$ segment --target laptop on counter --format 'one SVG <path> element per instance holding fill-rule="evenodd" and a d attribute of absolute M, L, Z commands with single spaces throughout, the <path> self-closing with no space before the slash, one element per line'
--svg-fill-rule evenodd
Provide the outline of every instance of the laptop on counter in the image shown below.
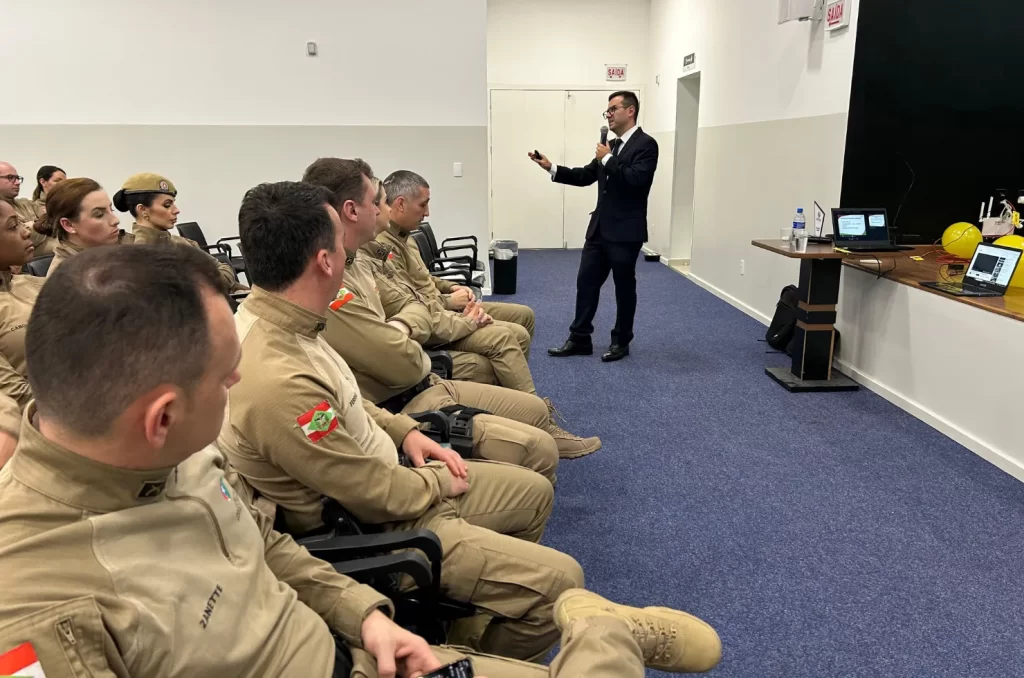
<path fill-rule="evenodd" d="M 1016 249 L 991 244 L 981 243 L 977 247 L 962 282 L 921 282 L 920 286 L 941 291 L 955 296 L 974 297 L 996 297 L 1004 295 L 1024 252 Z"/>
<path fill-rule="evenodd" d="M 853 252 L 894 252 L 914 249 L 907 246 L 900 246 L 893 244 L 890 236 L 887 212 L 884 208 L 870 209 L 845 209 L 832 208 L 833 234 L 835 245 Z"/>

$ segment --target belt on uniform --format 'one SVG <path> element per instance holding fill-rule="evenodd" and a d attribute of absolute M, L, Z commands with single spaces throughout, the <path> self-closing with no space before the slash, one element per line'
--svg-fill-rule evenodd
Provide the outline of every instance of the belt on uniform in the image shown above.
<path fill-rule="evenodd" d="M 394 414 L 398 414 L 417 396 L 424 391 L 431 387 L 429 375 L 412 387 L 377 404 L 377 406 Z"/>

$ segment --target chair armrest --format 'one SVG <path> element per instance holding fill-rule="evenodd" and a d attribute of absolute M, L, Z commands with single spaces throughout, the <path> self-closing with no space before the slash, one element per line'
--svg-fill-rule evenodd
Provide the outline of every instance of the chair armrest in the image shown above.
<path fill-rule="evenodd" d="M 355 559 L 371 557 L 404 549 L 415 549 L 423 553 L 430 565 L 431 582 L 440 582 L 440 575 L 443 552 L 440 540 L 434 532 L 421 528 L 412 530 L 403 530 L 364 535 L 337 537 L 332 536 L 303 538 L 298 542 L 315 556 L 332 564 Z"/>
<path fill-rule="evenodd" d="M 336 571 L 361 583 L 372 585 L 379 577 L 400 574 L 409 575 L 413 580 L 417 589 L 425 591 L 433 591 L 432 574 L 430 564 L 421 554 L 413 552 L 404 552 L 340 562 L 330 563 Z"/>
<path fill-rule="evenodd" d="M 474 245 L 456 245 L 452 246 L 443 246 L 439 248 L 438 253 L 439 257 L 447 257 L 449 252 L 468 251 L 472 253 L 469 256 L 474 263 L 478 260 L 478 248 Z"/>
<path fill-rule="evenodd" d="M 441 279 L 454 281 L 466 286 L 473 286 L 472 270 L 459 268 L 460 269 L 446 269 L 431 271 L 431 274 Z"/>
<path fill-rule="evenodd" d="M 460 236 L 443 239 L 441 243 L 441 247 L 444 247 L 448 245 L 448 243 L 458 242 L 467 240 L 472 242 L 474 248 L 478 247 L 478 240 L 476 236 L 470 235 Z"/>
<path fill-rule="evenodd" d="M 437 257 L 432 260 L 431 264 L 453 264 L 472 268 L 475 263 L 475 260 L 467 256 L 456 256 L 454 257 Z M 443 265 L 438 267 L 443 269 Z"/>
<path fill-rule="evenodd" d="M 209 254 L 215 256 L 219 254 L 223 256 L 230 257 L 231 255 L 231 250 L 229 246 L 219 243 L 215 243 L 215 244 L 203 246 L 198 244 L 198 247 Z"/>
<path fill-rule="evenodd" d="M 452 357 L 450 353 L 446 351 L 436 351 L 429 350 L 425 351 L 431 362 L 431 371 L 438 375 L 443 379 L 451 379 L 454 369 L 454 365 Z"/>
<path fill-rule="evenodd" d="M 217 245 L 221 245 L 227 249 L 229 256 L 234 256 L 233 249 L 231 243 L 239 243 L 239 252 L 241 253 L 240 241 L 241 241 L 240 236 L 228 236 L 217 240 Z"/>
<path fill-rule="evenodd" d="M 415 413 L 409 415 L 412 419 L 420 423 L 425 423 L 430 425 L 430 432 L 439 434 L 443 442 L 447 442 L 449 430 L 449 422 L 448 418 L 444 413 L 434 410 Z"/>

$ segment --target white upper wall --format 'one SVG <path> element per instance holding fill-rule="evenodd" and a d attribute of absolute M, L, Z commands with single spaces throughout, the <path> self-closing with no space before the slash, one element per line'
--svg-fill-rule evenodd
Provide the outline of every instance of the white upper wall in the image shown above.
<path fill-rule="evenodd" d="M 799 22 L 777 25 L 778 2 L 771 0 L 651 0 L 651 86 L 648 90 L 647 128 L 652 131 L 674 130 L 676 89 L 675 82 L 682 75 L 683 57 L 694 51 L 697 55 L 697 67 L 702 73 L 700 127 L 708 127 L 843 113 L 849 108 L 858 3 L 853 2 L 853 24 L 849 29 L 828 34 L 820 23 Z M 655 76 L 660 76 L 661 86 L 654 86 Z"/>
<path fill-rule="evenodd" d="M 0 124 L 318 125 L 486 126 L 486 2 L 482 0 L 330 0 L 292 0 L 286 3 L 267 0 L 92 0 L 48 0 L 44 2 L 0 0 L 0 41 L 8 58 L 6 90 L 17 94 L 0 105 Z M 318 42 L 320 57 L 306 57 L 304 47 L 309 39 Z"/>
<path fill-rule="evenodd" d="M 489 0 L 487 4 L 487 79 L 490 86 L 634 88 L 648 83 L 649 0 Z M 605 81 L 605 64 L 627 64 L 627 82 L 611 83 Z"/>

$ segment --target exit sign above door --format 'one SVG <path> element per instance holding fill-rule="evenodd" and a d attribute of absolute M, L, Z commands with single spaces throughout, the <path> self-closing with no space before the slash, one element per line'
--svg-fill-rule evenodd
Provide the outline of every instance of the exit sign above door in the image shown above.
<path fill-rule="evenodd" d="M 627 65 L 606 65 L 606 81 L 625 81 L 627 78 Z"/>
<path fill-rule="evenodd" d="M 826 19 L 826 30 L 831 31 L 839 30 L 850 25 L 851 17 L 850 4 L 848 0 L 830 0 L 826 6 L 825 21 Z"/>

